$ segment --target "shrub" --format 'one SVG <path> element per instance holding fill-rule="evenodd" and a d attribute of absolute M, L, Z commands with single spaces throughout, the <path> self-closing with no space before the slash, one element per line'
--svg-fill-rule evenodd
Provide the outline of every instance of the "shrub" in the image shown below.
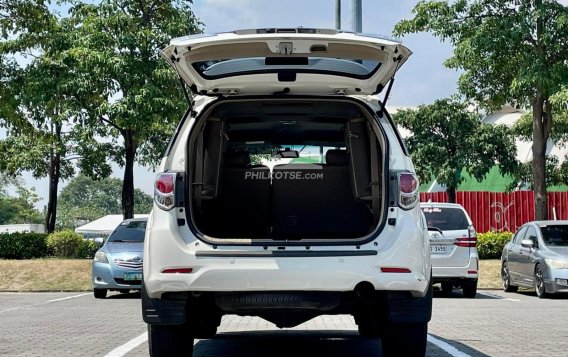
<path fill-rule="evenodd" d="M 62 231 L 50 234 L 47 238 L 47 245 L 50 251 L 54 256 L 64 258 L 74 258 L 79 257 L 84 241 L 82 236 L 70 230 Z"/>
<path fill-rule="evenodd" d="M 502 251 L 504 247 L 511 239 L 513 234 L 510 232 L 489 232 L 485 233 L 479 233 L 477 236 L 477 246 L 480 259 L 498 259 L 501 257 Z"/>
<path fill-rule="evenodd" d="M 39 233 L 21 233 L 0 233 L 0 259 L 27 259 L 44 257 L 48 255 L 48 250 L 46 241 L 47 237 L 47 234 Z"/>
<path fill-rule="evenodd" d="M 100 247 L 94 242 L 90 240 L 83 240 L 82 244 L 79 251 L 78 257 L 81 258 L 92 259 L 97 251 Z"/>

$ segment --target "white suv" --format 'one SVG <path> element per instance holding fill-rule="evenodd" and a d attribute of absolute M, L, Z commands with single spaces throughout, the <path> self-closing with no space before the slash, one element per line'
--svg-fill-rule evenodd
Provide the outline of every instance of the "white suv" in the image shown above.
<path fill-rule="evenodd" d="M 448 203 L 429 203 L 421 203 L 421 208 L 426 218 L 430 235 L 433 272 L 433 284 L 440 283 L 443 294 L 450 295 L 455 286 L 463 289 L 463 297 L 474 298 L 477 292 L 479 261 L 477 246 L 477 235 L 471 219 L 464 208 L 460 204 Z"/>
<path fill-rule="evenodd" d="M 155 205 L 148 222 L 144 251 L 142 303 L 144 321 L 148 323 L 149 349 L 152 356 L 192 355 L 193 338 L 212 338 L 224 314 L 259 316 L 282 328 L 293 327 L 322 314 L 352 314 L 363 336 L 381 337 L 384 355 L 424 356 L 432 303 L 430 251 L 426 222 L 419 208 L 418 183 L 412 163 L 393 122 L 376 95 L 385 89 L 388 97 L 392 76 L 412 53 L 401 44 L 387 39 L 335 31 L 302 28 L 247 30 L 215 35 L 199 35 L 174 39 L 162 53 L 194 95 L 167 151 L 155 182 Z"/>

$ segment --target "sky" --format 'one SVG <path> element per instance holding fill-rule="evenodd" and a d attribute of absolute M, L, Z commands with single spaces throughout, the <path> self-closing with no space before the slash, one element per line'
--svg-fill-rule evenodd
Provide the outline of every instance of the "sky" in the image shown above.
<path fill-rule="evenodd" d="M 224 32 L 239 29 L 282 27 L 335 28 L 335 0 L 194 0 L 192 8 L 196 16 L 204 25 L 205 33 Z M 456 92 L 456 83 L 459 73 L 443 66 L 444 60 L 451 56 L 452 47 L 427 33 L 409 35 L 401 39 L 404 44 L 413 51 L 413 54 L 400 70 L 389 98 L 389 106 L 414 106 L 431 103 L 436 99 L 450 96 Z M 362 32 L 391 36 L 394 25 L 402 19 L 412 17 L 411 10 L 418 1 L 402 0 L 362 0 Z M 135 186 L 152 195 L 155 173 L 149 168 L 135 167 Z M 23 177 L 28 186 L 33 186 L 42 200 L 35 206 L 41 210 L 47 202 L 48 183 L 47 179 L 35 180 L 27 174 Z M 342 30 L 351 30 L 351 0 L 342 0 L 341 17 Z M 122 179 L 123 170 L 115 165 L 113 175 Z M 65 186 L 65 181 L 59 187 Z"/>

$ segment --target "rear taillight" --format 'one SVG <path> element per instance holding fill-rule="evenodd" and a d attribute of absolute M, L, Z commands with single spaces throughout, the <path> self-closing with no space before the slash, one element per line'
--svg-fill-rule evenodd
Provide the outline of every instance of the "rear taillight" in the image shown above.
<path fill-rule="evenodd" d="M 454 243 L 456 246 L 463 247 L 476 247 L 477 245 L 477 241 L 476 232 L 473 226 L 471 225 L 469 226 L 468 227 L 468 237 L 466 238 L 457 238 Z"/>
<path fill-rule="evenodd" d="M 461 247 L 476 247 L 477 239 L 475 236 L 474 237 L 462 238 L 456 238 L 454 242 L 454 245 Z"/>
<path fill-rule="evenodd" d="M 399 195 L 399 206 L 406 210 L 410 209 L 416 206 L 419 201 L 419 195 L 418 190 L 419 186 L 419 182 L 416 176 L 412 173 L 398 173 Z"/>
<path fill-rule="evenodd" d="M 171 210 L 175 205 L 175 193 L 176 173 L 159 173 L 156 178 L 155 182 L 154 195 L 154 199 L 158 207 L 164 210 Z"/>

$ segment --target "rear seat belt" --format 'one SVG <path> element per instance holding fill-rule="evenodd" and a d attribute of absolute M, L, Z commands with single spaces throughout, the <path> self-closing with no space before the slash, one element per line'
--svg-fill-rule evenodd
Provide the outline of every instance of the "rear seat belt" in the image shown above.
<path fill-rule="evenodd" d="M 379 188 L 380 184 L 379 177 L 378 158 L 377 153 L 377 140 L 373 130 L 370 124 L 368 125 L 369 137 L 370 154 L 371 166 L 371 202 L 372 206 L 373 220 L 374 224 L 377 224 L 379 219 L 380 213 L 380 197 Z"/>
<path fill-rule="evenodd" d="M 201 213 L 202 193 L 204 183 L 203 182 L 203 171 L 204 147 L 203 148 L 204 138 L 203 140 L 205 126 L 198 136 L 197 143 L 196 168 L 195 181 L 193 184 L 194 192 L 195 204 L 197 211 Z"/>

